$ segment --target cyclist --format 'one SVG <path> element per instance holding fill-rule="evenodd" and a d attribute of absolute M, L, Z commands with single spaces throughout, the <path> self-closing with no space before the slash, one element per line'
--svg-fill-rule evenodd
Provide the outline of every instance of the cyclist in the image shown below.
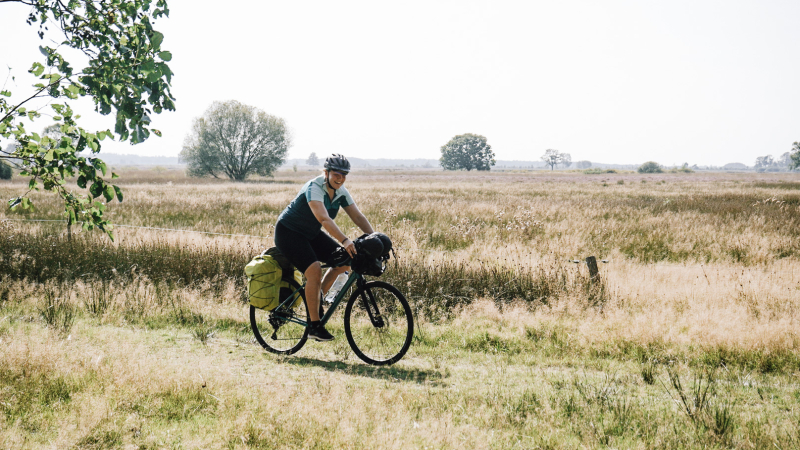
<path fill-rule="evenodd" d="M 330 268 L 322 277 L 321 261 L 330 264 L 333 253 L 341 245 L 352 258 L 356 253 L 355 244 L 339 228 L 333 220 L 341 206 L 354 223 L 365 233 L 374 233 L 371 224 L 358 208 L 349 192 L 343 185 L 350 170 L 350 162 L 341 154 L 332 154 L 325 161 L 323 174 L 305 183 L 291 203 L 281 213 L 276 224 L 274 238 L 276 247 L 282 252 L 297 269 L 304 273 L 306 280 L 305 292 L 310 322 L 309 338 L 319 341 L 329 341 L 335 338 L 320 324 L 320 305 L 322 291 L 327 292 L 338 275 L 348 270 L 348 266 Z M 322 228 L 328 232 L 323 234 Z"/>

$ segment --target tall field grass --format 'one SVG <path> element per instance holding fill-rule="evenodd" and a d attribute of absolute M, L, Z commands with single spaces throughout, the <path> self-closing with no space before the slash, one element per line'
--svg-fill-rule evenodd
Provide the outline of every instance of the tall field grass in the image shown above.
<path fill-rule="evenodd" d="M 346 183 L 374 227 L 393 237 L 398 253 L 383 278 L 398 286 L 411 302 L 419 326 L 409 355 L 391 368 L 371 368 L 355 360 L 344 339 L 341 316 L 331 321 L 336 342 L 310 345 L 293 358 L 265 354 L 253 341 L 247 322 L 242 265 L 269 245 L 275 218 L 313 172 L 286 172 L 245 183 L 190 179 L 175 171 L 122 170 L 125 202 L 109 205 L 108 214 L 119 225 L 204 231 L 248 236 L 209 235 L 117 226 L 114 243 L 99 234 L 78 233 L 68 237 L 63 223 L 21 221 L 61 218 L 51 198 L 34 194 L 35 212 L 0 212 L 0 249 L 0 447 L 149 448 L 577 448 L 797 448 L 800 444 L 800 271 L 795 268 L 800 259 L 800 176 L 789 174 L 768 175 L 459 173 L 380 171 L 353 174 Z M 601 280 L 591 282 L 585 264 L 571 263 L 591 255 L 610 261 L 600 266 Z M 0 182 L 0 194 L 9 198 L 26 188 L 21 182 Z M 339 226 L 355 238 L 359 233 L 342 213 Z"/>

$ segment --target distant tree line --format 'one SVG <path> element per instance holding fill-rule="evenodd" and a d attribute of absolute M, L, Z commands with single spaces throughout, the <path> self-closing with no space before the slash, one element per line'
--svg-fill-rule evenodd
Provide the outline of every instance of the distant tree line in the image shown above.
<path fill-rule="evenodd" d="M 800 167 L 800 142 L 794 142 L 791 152 L 786 152 L 776 159 L 771 155 L 760 156 L 756 158 L 754 166 L 755 169 L 762 172 L 769 171 L 793 170 Z"/>

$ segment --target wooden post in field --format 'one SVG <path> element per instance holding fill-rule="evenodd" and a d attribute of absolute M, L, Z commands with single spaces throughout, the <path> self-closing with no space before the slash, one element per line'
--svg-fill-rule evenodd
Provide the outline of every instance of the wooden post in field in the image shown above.
<path fill-rule="evenodd" d="M 585 259 L 589 270 L 591 282 L 596 282 L 599 277 L 599 271 L 596 258 L 594 256 L 590 256 Z"/>

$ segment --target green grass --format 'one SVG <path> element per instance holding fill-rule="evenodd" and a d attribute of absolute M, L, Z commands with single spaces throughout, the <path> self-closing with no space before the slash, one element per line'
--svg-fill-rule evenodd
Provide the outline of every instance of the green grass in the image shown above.
<path fill-rule="evenodd" d="M 466 323 L 462 312 L 456 322 L 421 323 L 410 354 L 395 366 L 384 368 L 369 367 L 335 350 L 334 344 L 312 345 L 293 358 L 267 355 L 255 344 L 228 346 L 225 341 L 245 343 L 251 340 L 246 324 L 217 317 L 203 318 L 220 332 L 201 341 L 194 337 L 195 325 L 174 314 L 162 316 L 161 328 L 132 328 L 121 322 L 98 325 L 93 315 L 79 315 L 73 328 L 100 335 L 82 341 L 87 348 L 72 355 L 30 359 L 0 353 L 0 412 L 5 423 L 27 436 L 29 447 L 56 439 L 53 426 L 85 409 L 87 400 L 102 399 L 107 411 L 73 437 L 74 446 L 103 449 L 110 446 L 264 448 L 292 446 L 322 448 L 342 448 L 369 441 L 377 447 L 410 446 L 458 447 L 450 433 L 429 428 L 439 421 L 471 438 L 461 443 L 462 447 L 481 448 L 481 441 L 495 448 L 548 446 L 552 448 L 593 447 L 638 448 L 744 448 L 767 446 L 791 447 L 798 438 L 800 391 L 792 375 L 800 370 L 796 360 L 764 370 L 742 355 L 665 344 L 649 347 L 620 343 L 611 349 L 597 344 L 582 344 L 570 319 L 556 319 L 517 329 L 513 322 L 496 321 L 479 313 Z M 43 319 L 32 322 L 15 320 L 8 331 L 16 341 L 45 336 L 56 346 L 65 345 L 64 337 L 48 332 Z M 0 314 L 29 315 L 36 306 L 32 301 L 12 297 Z M 135 355 L 123 356 L 132 343 L 145 346 L 160 365 L 142 364 Z M 186 371 L 185 361 L 213 358 L 218 369 L 208 366 Z M 189 308 L 195 318 L 214 301 L 203 298 Z M 98 351 L 119 355 L 112 359 L 97 359 Z M 104 340 L 123 346 L 117 352 L 103 345 Z M 320 412 L 307 413 L 308 403 L 320 405 Z M 105 316 L 111 315 L 120 304 L 111 302 Z M 339 339 L 343 339 L 341 327 L 333 328 Z M 326 439 L 314 440 L 322 430 Z"/>

